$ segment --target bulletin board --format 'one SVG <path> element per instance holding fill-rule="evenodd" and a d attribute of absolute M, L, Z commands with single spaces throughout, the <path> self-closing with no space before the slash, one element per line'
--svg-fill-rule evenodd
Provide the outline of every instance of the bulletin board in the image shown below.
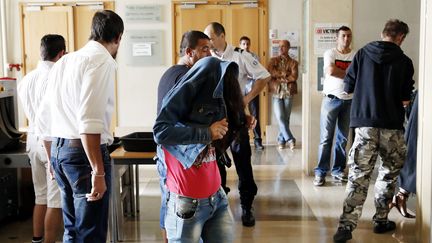
<path fill-rule="evenodd" d="M 163 50 L 162 46 L 163 36 L 163 30 L 129 30 L 125 32 L 126 48 L 126 64 L 133 66 L 153 66 L 164 65 Z"/>

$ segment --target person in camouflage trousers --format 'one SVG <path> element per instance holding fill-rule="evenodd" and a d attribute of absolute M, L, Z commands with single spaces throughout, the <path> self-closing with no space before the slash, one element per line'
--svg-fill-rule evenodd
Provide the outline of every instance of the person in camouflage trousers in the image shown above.
<path fill-rule="evenodd" d="M 399 20 L 392 19 L 387 22 L 382 33 L 382 41 L 375 41 L 368 44 L 357 52 L 344 79 L 344 92 L 353 94 L 350 116 L 350 127 L 355 128 L 355 139 L 348 156 L 349 176 L 346 189 L 347 195 L 343 204 L 343 212 L 340 217 L 337 231 L 333 238 L 335 242 L 345 242 L 352 238 L 352 232 L 356 227 L 362 212 L 363 205 L 366 199 L 370 181 L 378 155 L 382 160 L 375 186 L 375 202 L 376 212 L 373 218 L 374 225 L 373 229 L 374 233 L 383 233 L 396 229 L 396 224 L 388 219 L 389 207 L 393 196 L 398 176 L 404 162 L 406 154 L 406 146 L 404 140 L 403 124 L 404 120 L 404 106 L 408 106 L 414 82 L 412 78 L 414 73 L 412 61 L 403 52 L 400 47 L 409 31 L 407 24 Z"/>
<path fill-rule="evenodd" d="M 406 147 L 404 141 L 404 135 L 402 130 L 393 130 L 368 127 L 355 128 L 355 140 L 349 153 L 348 164 L 350 168 L 349 175 L 349 182 L 347 186 L 347 191 L 349 200 L 345 200 L 343 215 L 340 220 L 342 225 L 346 225 L 355 228 L 358 220 L 361 215 L 363 204 L 366 199 L 372 173 L 374 169 L 377 156 L 380 155 L 382 159 L 382 164 L 379 169 L 379 176 L 375 184 L 375 204 L 377 212 L 374 217 L 374 221 L 382 220 L 387 221 L 389 199 L 392 198 L 398 176 L 404 162 L 406 151 Z"/>

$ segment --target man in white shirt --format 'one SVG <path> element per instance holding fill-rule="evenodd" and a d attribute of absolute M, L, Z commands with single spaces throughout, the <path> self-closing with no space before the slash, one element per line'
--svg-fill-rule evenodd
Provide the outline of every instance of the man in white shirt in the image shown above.
<path fill-rule="evenodd" d="M 256 125 L 254 129 L 253 128 L 254 137 L 254 141 L 255 149 L 258 150 L 263 150 L 264 146 L 262 145 L 261 130 L 259 119 L 259 96 L 256 96 L 255 98 L 250 101 L 248 107 L 250 114 L 256 118 Z M 242 36 L 239 41 L 239 47 L 243 50 L 248 52 L 253 56 L 255 60 L 259 61 L 260 60 L 259 56 L 254 53 L 250 51 L 251 42 L 250 38 L 246 36 Z M 255 82 L 255 80 L 251 78 L 249 78 L 247 84 L 245 88 L 245 95 L 250 92 Z"/>
<path fill-rule="evenodd" d="M 322 186 L 325 182 L 325 177 L 330 168 L 330 161 L 334 135 L 336 135 L 335 142 L 333 149 L 333 166 L 331 172 L 332 177 L 339 181 L 347 181 L 347 177 L 344 171 L 346 167 L 346 153 L 345 149 L 347 144 L 347 138 L 349 133 L 350 113 L 352 95 L 346 95 L 343 89 L 344 85 L 343 80 L 346 74 L 348 67 L 353 59 L 355 52 L 350 47 L 352 36 L 350 28 L 343 26 L 336 31 L 337 39 L 337 44 L 336 48 L 329 49 L 324 54 L 324 66 L 323 66 L 325 77 L 323 91 L 324 96 L 321 107 L 320 130 L 320 140 L 318 156 L 318 164 L 315 170 L 315 177 L 313 182 L 315 186 Z"/>
<path fill-rule="evenodd" d="M 239 75 L 238 79 L 242 93 L 244 94 L 246 85 L 249 77 L 256 80 L 250 92 L 243 97 L 245 106 L 261 92 L 270 80 L 270 73 L 249 53 L 226 43 L 225 38 L 225 29 L 220 23 L 214 22 L 206 26 L 204 33 L 209 36 L 213 48 L 212 55 L 217 57 L 223 60 L 236 62 L 239 67 Z M 231 145 L 231 150 L 239 179 L 239 184 L 240 200 L 242 208 L 242 222 L 244 226 L 251 227 L 255 225 L 255 218 L 253 214 L 252 205 L 255 196 L 257 192 L 257 187 L 254 180 L 251 162 L 251 147 L 249 143 L 249 135 L 246 128 L 239 132 L 239 138 L 234 141 Z"/>
<path fill-rule="evenodd" d="M 44 242 L 49 243 L 55 242 L 57 234 L 60 230 L 62 217 L 60 191 L 56 181 L 51 177 L 50 166 L 43 147 L 43 143 L 36 131 L 38 130 L 35 126 L 35 118 L 41 103 L 41 101 L 45 94 L 48 75 L 54 63 L 60 59 L 65 53 L 65 40 L 61 35 L 49 34 L 42 37 L 40 46 L 41 58 L 36 69 L 27 74 L 18 84 L 18 95 L 29 123 L 27 134 L 27 150 L 31 165 L 32 171 L 32 177 L 35 194 L 35 204 L 33 212 L 33 236 L 32 243 L 40 243 Z"/>
<path fill-rule="evenodd" d="M 49 131 L 44 137 L 52 136 L 51 160 L 56 179 L 62 192 L 63 215 L 65 231 L 62 242 L 106 242 L 111 172 L 110 158 L 107 146 L 112 143 L 113 138 L 109 129 L 114 103 L 114 85 L 116 65 L 115 59 L 124 29 L 123 21 L 117 14 L 109 10 L 95 12 L 92 22 L 90 40 L 84 47 L 77 51 L 64 56 L 53 67 L 48 80 L 47 109 L 50 114 Z"/>

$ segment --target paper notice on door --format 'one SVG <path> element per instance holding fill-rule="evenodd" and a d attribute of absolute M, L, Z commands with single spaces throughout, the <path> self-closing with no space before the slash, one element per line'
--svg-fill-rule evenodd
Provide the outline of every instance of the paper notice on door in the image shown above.
<path fill-rule="evenodd" d="M 142 43 L 133 43 L 132 52 L 132 56 L 152 56 L 152 43 L 146 42 Z"/>

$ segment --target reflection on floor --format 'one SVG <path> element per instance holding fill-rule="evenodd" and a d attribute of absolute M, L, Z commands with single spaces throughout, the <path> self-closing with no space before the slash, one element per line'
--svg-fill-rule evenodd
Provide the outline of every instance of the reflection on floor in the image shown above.
<path fill-rule="evenodd" d="M 301 149 L 296 149 L 292 151 L 288 149 L 281 150 L 269 145 L 263 152 L 253 152 L 254 175 L 259 189 L 254 205 L 257 221 L 256 226 L 251 228 L 242 227 L 240 219 L 240 210 L 237 186 L 237 176 L 234 167 L 228 168 L 228 184 L 231 189 L 229 194 L 230 204 L 235 220 L 235 243 L 250 243 L 273 242 L 318 243 L 333 242 L 332 237 L 336 229 L 339 216 L 342 210 L 342 203 L 344 196 L 345 185 L 334 181 L 328 176 L 326 186 L 320 187 L 314 187 L 312 183 L 313 177 L 304 175 L 301 169 Z M 140 166 L 140 193 L 141 197 L 140 214 L 135 218 L 127 218 L 124 227 L 125 241 L 130 243 L 141 242 L 149 243 L 162 242 L 159 229 L 159 213 L 160 197 L 157 174 L 154 166 Z M 365 205 L 361 219 L 357 228 L 352 235 L 354 239 L 348 242 L 367 243 L 380 242 L 416 242 L 414 235 L 415 219 L 405 219 L 394 209 L 390 214 L 389 218 L 397 222 L 397 228 L 395 232 L 379 235 L 373 233 L 371 219 L 374 213 L 373 198 L 373 186 L 371 186 L 369 195 Z M 31 236 L 31 220 L 13 222 L 0 227 L 0 242 L 30 242 Z M 415 201 L 410 198 L 411 204 Z"/>

